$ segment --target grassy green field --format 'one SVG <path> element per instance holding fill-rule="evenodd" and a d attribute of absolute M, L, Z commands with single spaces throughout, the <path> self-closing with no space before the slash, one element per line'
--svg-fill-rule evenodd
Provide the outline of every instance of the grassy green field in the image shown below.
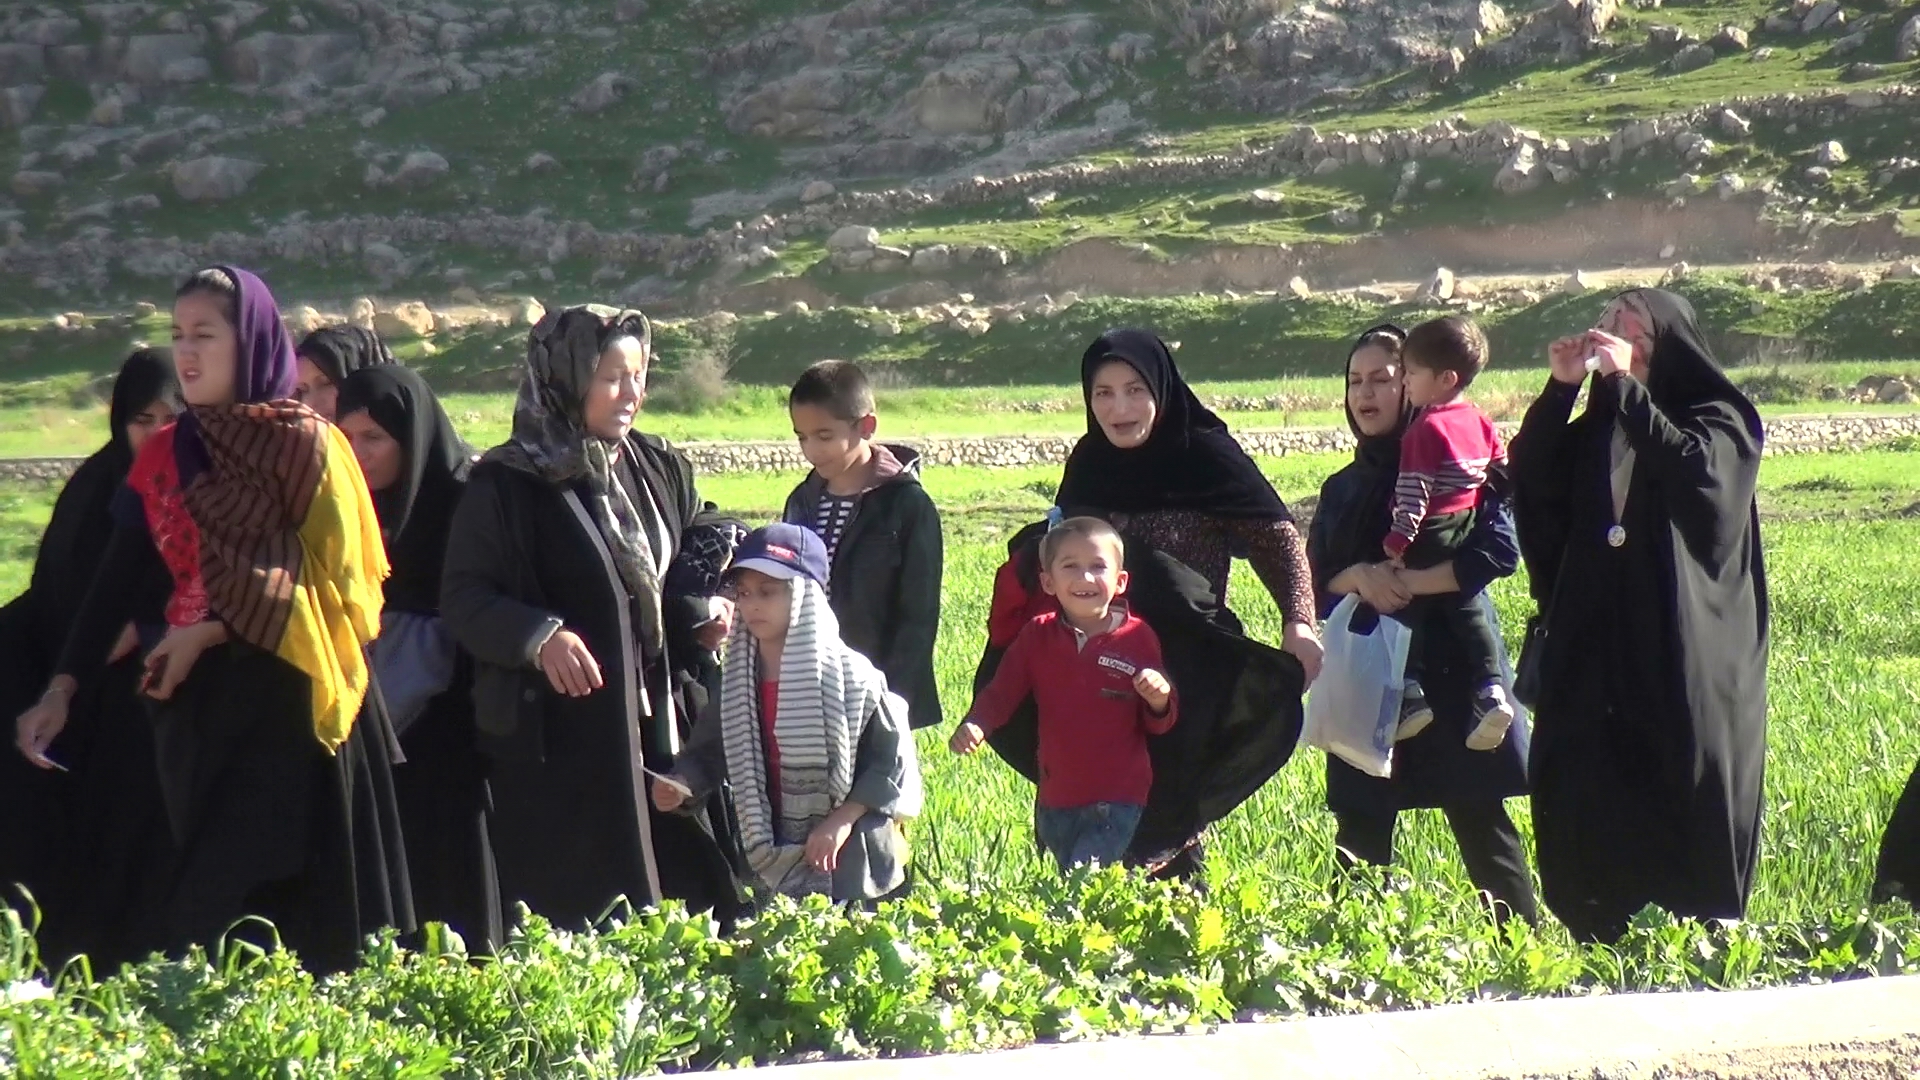
<path fill-rule="evenodd" d="M 241 949 L 97 974 L 70 967 L 48 987 L 24 930 L 0 911 L 0 1073 L 29 1079 L 286 1075 L 292 1062 L 317 1075 L 622 1078 L 662 1069 L 984 1048 L 1112 1033 L 1190 1030 L 1232 1018 L 1404 1008 L 1518 996 L 1741 987 L 1920 972 L 1920 919 L 1905 906 L 1866 907 L 1874 850 L 1894 799 L 1920 752 L 1920 626 L 1911 619 L 1910 554 L 1920 542 L 1920 447 L 1767 459 L 1762 494 L 1773 603 L 1772 709 L 1764 845 L 1749 921 L 1717 930 L 1646 914 L 1617 948 L 1576 948 L 1557 925 L 1497 932 L 1481 912 L 1439 814 L 1405 814 L 1392 873 L 1362 873 L 1357 888 L 1331 895 L 1333 821 L 1324 810 L 1321 756 L 1303 751 L 1252 801 L 1214 828 L 1208 892 L 1140 883 L 1116 871 L 1059 881 L 1030 844 L 1031 788 L 990 754 L 959 761 L 945 752 L 940 728 L 919 737 L 929 805 L 910 828 L 921 882 L 910 899 L 852 918 L 818 905 L 778 905 L 721 941 L 706 921 L 676 912 L 611 921 L 594 934 L 557 934 L 536 921 L 493 962 L 466 964 L 457 944 L 436 936 L 420 954 L 377 943 L 361 970 L 317 983 L 284 954 L 262 958 Z M 938 670 L 950 714 L 963 710 L 982 635 L 989 583 L 1009 532 L 1044 511 L 1055 471 L 941 469 L 927 478 L 949 533 Z M 0 597 L 21 588 L 50 492 L 0 488 Z M 754 520 L 772 515 L 795 476 L 727 476 L 705 481 L 703 494 Z M 1282 493 L 1303 504 L 1341 457 L 1319 454 L 1262 463 Z M 1251 575 L 1240 571 L 1230 592 L 1254 635 L 1277 635 L 1276 612 Z M 1509 638 L 1527 611 L 1519 576 L 1494 589 Z M 1531 831 L 1524 799 L 1511 804 L 1524 835 Z"/>

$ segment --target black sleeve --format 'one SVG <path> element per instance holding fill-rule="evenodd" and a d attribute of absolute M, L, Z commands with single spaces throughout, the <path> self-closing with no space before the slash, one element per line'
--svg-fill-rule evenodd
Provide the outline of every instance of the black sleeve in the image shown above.
<path fill-rule="evenodd" d="M 1668 513 L 1696 560 L 1715 565 L 1727 558 L 1745 535 L 1757 486 L 1762 447 L 1759 434 L 1750 429 L 1744 413 L 1729 402 L 1709 400 L 1682 412 L 1664 412 L 1654 404 L 1644 385 L 1629 374 L 1621 374 L 1602 380 L 1601 387 L 1616 393 L 1621 427 L 1640 462 L 1658 471 Z"/>
<path fill-rule="evenodd" d="M 887 672 L 918 672 L 934 654 L 940 619 L 944 546 L 941 521 L 936 507 L 924 490 L 915 486 L 901 496 L 907 500 L 901 537 L 902 559 L 895 611 L 890 622 L 891 632 L 878 665 Z M 894 691 L 911 701 L 918 687 L 894 687 Z"/>
<path fill-rule="evenodd" d="M 1568 422 L 1580 389 L 1551 379 L 1528 410 L 1509 449 L 1514 492 L 1513 509 L 1521 553 L 1529 572 L 1530 592 L 1538 604 L 1547 603 L 1566 546 L 1572 512 L 1573 483 L 1571 446 Z"/>
<path fill-rule="evenodd" d="M 117 525 L 91 585 L 75 617 L 53 674 L 67 675 L 83 683 L 104 668 L 106 659 L 123 627 L 139 612 L 142 598 L 150 595 L 155 577 L 166 578 L 166 570 L 147 530 L 122 523 Z"/>
<path fill-rule="evenodd" d="M 529 553 L 518 551 L 511 530 L 498 476 L 483 467 L 471 476 L 454 514 L 444 563 L 441 596 L 441 616 L 457 642 L 479 661 L 504 669 L 524 669 L 534 665 L 534 649 L 564 622 L 558 616 L 520 600 L 514 594 L 514 584 Z"/>

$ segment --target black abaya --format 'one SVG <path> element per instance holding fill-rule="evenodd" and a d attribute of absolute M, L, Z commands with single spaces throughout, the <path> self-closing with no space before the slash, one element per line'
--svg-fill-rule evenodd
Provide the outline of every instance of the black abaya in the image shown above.
<path fill-rule="evenodd" d="M 1640 908 L 1652 903 L 1682 917 L 1743 918 L 1758 858 L 1766 725 L 1767 595 L 1755 500 L 1762 436 L 1758 414 L 1713 363 L 1685 300 L 1660 290 L 1633 293 L 1651 314 L 1656 338 L 1647 385 L 1624 373 L 1596 379 L 1587 412 L 1568 423 L 1578 388 L 1553 382 L 1530 409 L 1513 445 L 1519 537 L 1546 628 L 1531 766 L 1537 854 L 1545 901 L 1576 936 L 1586 940 L 1615 940 Z M 1616 522 L 1611 488 L 1616 424 L 1634 454 L 1621 520 Z"/>
<path fill-rule="evenodd" d="M 1916 767 L 1894 809 L 1880 846 L 1873 889 L 1873 900 L 1883 902 L 1900 898 L 1920 909 L 1920 767 Z"/>
<path fill-rule="evenodd" d="M 137 958 L 160 941 L 150 919 L 170 853 L 153 765 L 151 727 L 134 692 L 140 665 L 136 655 L 111 666 L 70 700 L 67 725 L 47 752 L 69 772 L 39 770 L 8 746 L 0 755 L 0 887 L 13 902 L 12 883 L 24 885 L 33 895 L 45 920 L 38 938 L 43 961 L 55 966 L 74 953 L 87 953 L 98 971 Z M 109 415 L 112 440 L 75 471 L 58 498 L 36 556 L 29 589 L 0 610 L 0 655 L 7 657 L 0 683 L 0 717 L 9 723 L 37 699 L 51 677 L 60 647 L 113 534 L 112 501 L 131 464 L 128 424 L 153 405 L 176 405 L 172 361 L 166 350 L 142 350 L 129 357 L 114 382 Z M 136 590 L 135 619 L 158 624 L 166 592 L 165 576 L 156 576 Z"/>
<path fill-rule="evenodd" d="M 392 775 L 407 850 L 416 919 L 448 924 L 474 952 L 489 952 L 504 941 L 504 922 L 496 867 L 488 832 L 489 793 L 486 756 L 480 751 L 474 722 L 469 658 L 457 655 L 448 689 L 428 699 L 418 717 L 409 717 L 400 739 L 404 758 Z M 343 418 L 362 410 L 401 446 L 403 466 L 397 481 L 372 495 L 389 551 L 391 572 L 384 589 L 384 619 L 395 643 L 432 638 L 430 634 L 410 635 L 398 632 L 402 619 L 438 625 L 440 579 L 452 516 L 470 468 L 472 453 L 458 437 L 439 402 L 418 374 L 395 364 L 358 368 L 341 383 L 336 413 Z M 419 661 L 403 650 L 391 654 L 377 641 L 372 652 L 377 679 L 386 665 Z"/>

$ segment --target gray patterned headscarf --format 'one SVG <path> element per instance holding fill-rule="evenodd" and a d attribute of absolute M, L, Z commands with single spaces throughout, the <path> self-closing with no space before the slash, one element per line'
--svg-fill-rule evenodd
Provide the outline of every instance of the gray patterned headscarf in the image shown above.
<path fill-rule="evenodd" d="M 517 397 L 510 440 L 488 452 L 484 457 L 559 487 L 586 480 L 590 488 L 589 511 L 611 550 L 619 575 L 634 600 L 642 646 L 648 655 L 657 655 L 664 646 L 659 565 L 652 539 L 660 525 L 658 507 L 646 491 L 632 499 L 612 475 L 620 445 L 591 435 L 584 426 L 583 400 L 605 350 L 624 336 L 638 339 L 647 355 L 651 353 L 651 326 L 642 312 L 585 304 L 549 312 L 530 331 L 526 374 Z"/>

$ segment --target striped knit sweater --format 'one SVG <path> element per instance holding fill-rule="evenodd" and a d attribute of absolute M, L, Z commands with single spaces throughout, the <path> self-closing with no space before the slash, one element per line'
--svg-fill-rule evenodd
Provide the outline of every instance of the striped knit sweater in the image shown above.
<path fill-rule="evenodd" d="M 1479 489 L 1485 485 L 1490 467 L 1505 463 L 1505 452 L 1491 420 L 1467 399 L 1460 398 L 1425 408 L 1413 420 L 1404 435 L 1390 531 L 1383 545 L 1389 557 L 1401 558 L 1429 518 L 1471 510 L 1477 503 Z"/>

